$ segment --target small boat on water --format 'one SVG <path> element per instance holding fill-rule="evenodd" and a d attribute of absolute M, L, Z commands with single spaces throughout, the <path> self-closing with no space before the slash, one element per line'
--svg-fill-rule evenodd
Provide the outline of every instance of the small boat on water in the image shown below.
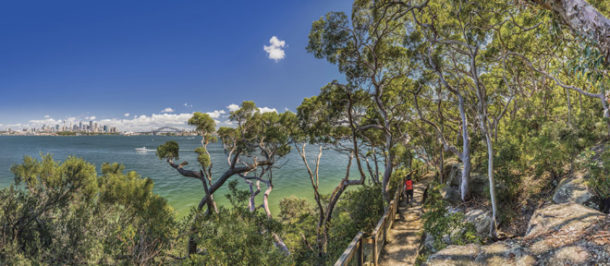
<path fill-rule="evenodd" d="M 135 151 L 139 153 L 144 153 L 154 151 L 154 149 L 149 149 L 144 146 L 145 147 L 141 147 L 135 148 Z"/>

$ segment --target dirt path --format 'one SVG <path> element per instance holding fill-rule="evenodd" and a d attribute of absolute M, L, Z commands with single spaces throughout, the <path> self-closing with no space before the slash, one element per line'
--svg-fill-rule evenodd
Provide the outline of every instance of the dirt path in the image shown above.
<path fill-rule="evenodd" d="M 422 203 L 425 184 L 419 183 L 414 184 L 414 201 L 411 208 L 402 201 L 395 218 L 396 219 L 388 236 L 388 240 L 381 254 L 379 265 L 414 265 L 416 259 L 421 238 L 418 234 L 423 228 L 423 224 L 421 220 L 422 210 Z"/>

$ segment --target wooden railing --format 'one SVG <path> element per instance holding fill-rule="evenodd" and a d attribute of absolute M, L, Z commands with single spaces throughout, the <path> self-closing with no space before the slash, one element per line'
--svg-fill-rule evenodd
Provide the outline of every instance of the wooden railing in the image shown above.
<path fill-rule="evenodd" d="M 354 265 L 362 265 L 366 262 L 374 265 L 378 265 L 379 258 L 386 241 L 388 232 L 391 228 L 399 205 L 400 197 L 404 191 L 404 180 L 402 180 L 388 206 L 370 236 L 371 237 L 364 237 L 364 234 L 361 230 L 350 243 L 344 252 L 335 263 L 335 266 Z M 367 259 L 366 253 L 368 253 L 372 251 L 372 256 Z"/>

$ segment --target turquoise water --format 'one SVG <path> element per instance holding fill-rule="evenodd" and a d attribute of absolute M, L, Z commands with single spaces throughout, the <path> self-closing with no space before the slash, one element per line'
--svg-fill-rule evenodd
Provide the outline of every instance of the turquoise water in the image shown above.
<path fill-rule="evenodd" d="M 142 176 L 151 178 L 155 184 L 154 191 L 167 199 L 180 216 L 185 215 L 189 209 L 197 205 L 204 194 L 200 180 L 183 177 L 167 164 L 156 157 L 154 151 L 145 153 L 137 153 L 135 148 L 144 146 L 150 149 L 155 149 L 159 145 L 171 140 L 177 141 L 180 146 L 180 161 L 185 160 L 189 162 L 187 169 L 197 169 L 196 155 L 193 151 L 200 143 L 200 137 L 156 136 L 0 136 L 0 187 L 10 186 L 14 178 L 10 170 L 11 165 L 21 163 L 24 155 L 29 155 L 38 158 L 41 153 L 48 153 L 53 154 L 55 160 L 63 160 L 70 156 L 80 157 L 94 164 L 99 172 L 101 164 L 105 162 L 118 162 L 124 164 L 127 170 L 135 170 Z M 279 201 L 283 198 L 292 195 L 313 200 L 312 188 L 302 160 L 294 149 L 291 153 L 277 163 L 280 169 L 274 169 L 274 188 L 270 196 L 270 207 L 275 217 L 279 214 Z M 323 155 L 320 166 L 320 184 L 322 193 L 330 193 L 344 175 L 347 162 L 347 156 L 327 149 Z M 228 168 L 225 156 L 221 144 L 217 143 L 209 146 L 214 166 L 213 173 L 217 177 Z M 229 192 L 226 184 L 214 194 L 216 199 L 222 206 L 228 204 L 225 195 Z M 312 160 L 317 154 L 318 149 L 310 145 L 308 149 L 308 155 Z M 239 177 L 233 177 L 229 180 L 239 180 L 242 189 L 248 188 Z M 261 183 L 261 192 L 258 197 L 260 202 L 266 186 Z M 357 174 L 353 168 L 352 175 Z"/>

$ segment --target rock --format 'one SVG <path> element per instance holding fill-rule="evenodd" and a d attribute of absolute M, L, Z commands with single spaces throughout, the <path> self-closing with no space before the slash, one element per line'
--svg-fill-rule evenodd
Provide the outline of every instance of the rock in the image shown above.
<path fill-rule="evenodd" d="M 430 252 L 433 253 L 437 251 L 435 247 L 434 246 L 435 239 L 433 235 L 429 233 L 426 233 L 425 236 L 424 244 L 424 248 Z"/>
<path fill-rule="evenodd" d="M 529 223 L 527 233 L 523 239 L 499 241 L 488 245 L 480 245 L 472 244 L 460 246 L 452 245 L 429 256 L 425 264 L 430 265 L 606 265 L 610 260 L 610 241 L 606 236 L 610 234 L 610 217 L 599 212 L 576 203 L 566 203 L 549 205 L 535 211 Z M 484 216 L 480 210 L 470 213 L 475 217 Z"/>
<path fill-rule="evenodd" d="M 599 206 L 595 202 L 593 193 L 587 188 L 586 183 L 583 172 L 576 172 L 572 177 L 562 180 L 555 191 L 553 195 L 553 202 L 558 204 L 565 203 L 576 203 L 587 206 L 592 208 L 599 209 Z"/>
<path fill-rule="evenodd" d="M 426 265 L 478 265 L 474 261 L 480 251 L 480 246 L 475 244 L 471 244 L 463 246 L 457 246 L 453 245 L 449 246 L 434 254 L 430 255 L 427 261 L 426 260 Z"/>
<path fill-rule="evenodd" d="M 489 187 L 488 178 L 486 174 L 475 173 L 473 172 L 470 177 L 470 189 L 471 193 L 483 196 L 485 196 L 487 192 Z"/>
<path fill-rule="evenodd" d="M 448 173 L 446 177 L 445 183 L 449 186 L 455 187 L 459 187 L 461 183 L 461 173 L 463 166 L 461 163 L 456 162 L 448 166 L 449 169 L 447 171 Z"/>
<path fill-rule="evenodd" d="M 562 230 L 581 231 L 592 224 L 604 218 L 604 215 L 600 212 L 590 208 L 574 203 L 565 203 L 563 204 L 555 204 L 547 206 L 541 209 L 536 210 L 529 221 L 525 237 L 528 238 L 533 238 L 543 234 L 555 231 Z"/>
<path fill-rule="evenodd" d="M 448 206 L 446 207 L 447 213 L 447 214 L 451 215 L 452 214 L 459 213 L 457 212 L 462 212 L 462 208 L 460 207 Z"/>
<path fill-rule="evenodd" d="M 458 239 L 459 238 L 465 233 L 466 229 L 465 227 L 460 227 L 462 228 L 457 228 L 453 229 L 450 233 L 450 240 L 452 243 L 454 239 Z"/>
<path fill-rule="evenodd" d="M 451 238 L 449 234 L 444 234 L 446 235 L 443 235 L 441 239 L 443 242 L 444 243 L 449 245 L 452 244 Z"/>
<path fill-rule="evenodd" d="M 588 259 L 591 255 L 586 249 L 580 246 L 566 246 L 568 247 L 563 247 L 556 251 L 548 258 L 548 262 L 552 265 L 569 265 L 567 264 L 576 265 L 582 265 L 586 263 Z"/>
<path fill-rule="evenodd" d="M 452 203 L 456 203 L 460 201 L 460 196 L 459 191 L 455 188 L 448 186 L 444 186 L 440 191 L 441 195 L 443 199 Z"/>
<path fill-rule="evenodd" d="M 477 235 L 484 237 L 488 236 L 491 229 L 491 216 L 490 212 L 482 209 L 469 209 L 465 214 L 465 221 L 473 223 L 477 232 Z"/>
<path fill-rule="evenodd" d="M 517 243 L 510 241 L 502 241 L 481 247 L 481 253 L 475 258 L 475 262 L 481 265 L 535 265 L 535 258 L 527 253 L 524 248 Z"/>

